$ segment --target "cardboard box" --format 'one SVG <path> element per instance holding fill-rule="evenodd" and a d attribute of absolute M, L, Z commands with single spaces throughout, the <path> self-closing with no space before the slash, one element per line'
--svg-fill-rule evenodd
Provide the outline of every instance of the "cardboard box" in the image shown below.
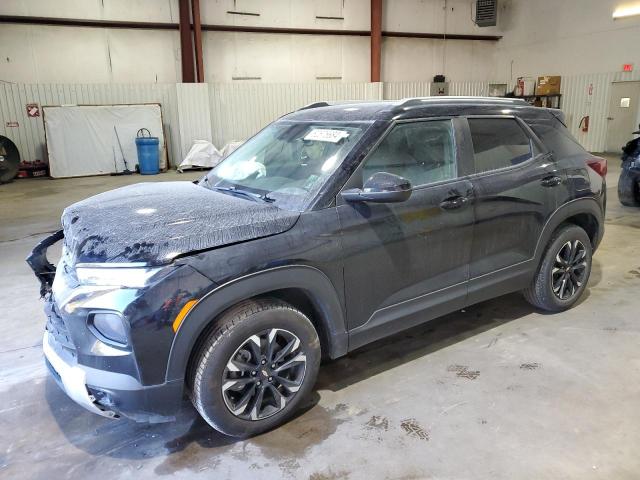
<path fill-rule="evenodd" d="M 561 76 L 539 76 L 536 86 L 536 95 L 547 95 L 560 94 Z"/>

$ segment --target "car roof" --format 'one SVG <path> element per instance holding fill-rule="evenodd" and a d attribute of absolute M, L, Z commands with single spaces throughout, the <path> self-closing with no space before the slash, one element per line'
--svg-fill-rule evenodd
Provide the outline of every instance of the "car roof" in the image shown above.
<path fill-rule="evenodd" d="M 355 101 L 333 102 L 317 102 L 304 107 L 283 117 L 282 119 L 301 121 L 362 121 L 407 119 L 427 116 L 456 115 L 474 115 L 517 114 L 524 109 L 538 112 L 546 110 L 538 107 L 533 107 L 522 99 L 513 98 L 437 96 L 435 97 L 418 97 L 392 101 Z"/>

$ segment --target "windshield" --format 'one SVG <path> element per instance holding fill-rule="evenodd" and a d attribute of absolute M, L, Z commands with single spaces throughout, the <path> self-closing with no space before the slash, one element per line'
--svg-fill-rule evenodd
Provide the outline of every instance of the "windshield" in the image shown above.
<path fill-rule="evenodd" d="M 288 210 L 302 211 L 315 196 L 331 174 L 336 170 L 370 124 L 365 122 L 302 122 L 280 121 L 268 126 L 240 147 L 209 172 L 200 183 L 204 187 L 256 201 L 269 202 Z"/>

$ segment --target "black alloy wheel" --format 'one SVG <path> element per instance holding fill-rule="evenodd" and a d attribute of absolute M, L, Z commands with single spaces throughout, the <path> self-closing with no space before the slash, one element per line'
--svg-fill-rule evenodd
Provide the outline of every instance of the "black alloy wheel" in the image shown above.
<path fill-rule="evenodd" d="M 300 339 L 293 333 L 283 329 L 271 328 L 246 339 L 230 358 L 223 373 L 222 391 L 226 407 L 236 416 L 245 420 L 261 420 L 279 412 L 292 400 L 299 390 L 304 379 L 306 368 L 306 355 L 302 348 Z"/>
<path fill-rule="evenodd" d="M 577 239 L 563 244 L 556 256 L 551 278 L 553 292 L 559 299 L 564 301 L 569 299 L 579 291 L 584 282 L 586 275 L 587 259 L 586 261 L 587 252 L 583 243 Z"/>

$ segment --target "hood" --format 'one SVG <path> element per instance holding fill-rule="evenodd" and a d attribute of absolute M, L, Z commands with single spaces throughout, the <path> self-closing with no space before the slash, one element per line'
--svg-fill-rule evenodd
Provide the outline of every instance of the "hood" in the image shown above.
<path fill-rule="evenodd" d="M 300 213 L 283 210 L 273 205 L 253 201 L 216 192 L 189 182 L 142 183 L 120 188 L 91 197 L 70 206 L 63 212 L 62 221 L 65 236 L 64 245 L 72 263 L 87 263 L 100 262 L 119 263 L 142 262 L 152 265 L 166 264 L 181 255 L 281 233 L 292 228 Z"/>

